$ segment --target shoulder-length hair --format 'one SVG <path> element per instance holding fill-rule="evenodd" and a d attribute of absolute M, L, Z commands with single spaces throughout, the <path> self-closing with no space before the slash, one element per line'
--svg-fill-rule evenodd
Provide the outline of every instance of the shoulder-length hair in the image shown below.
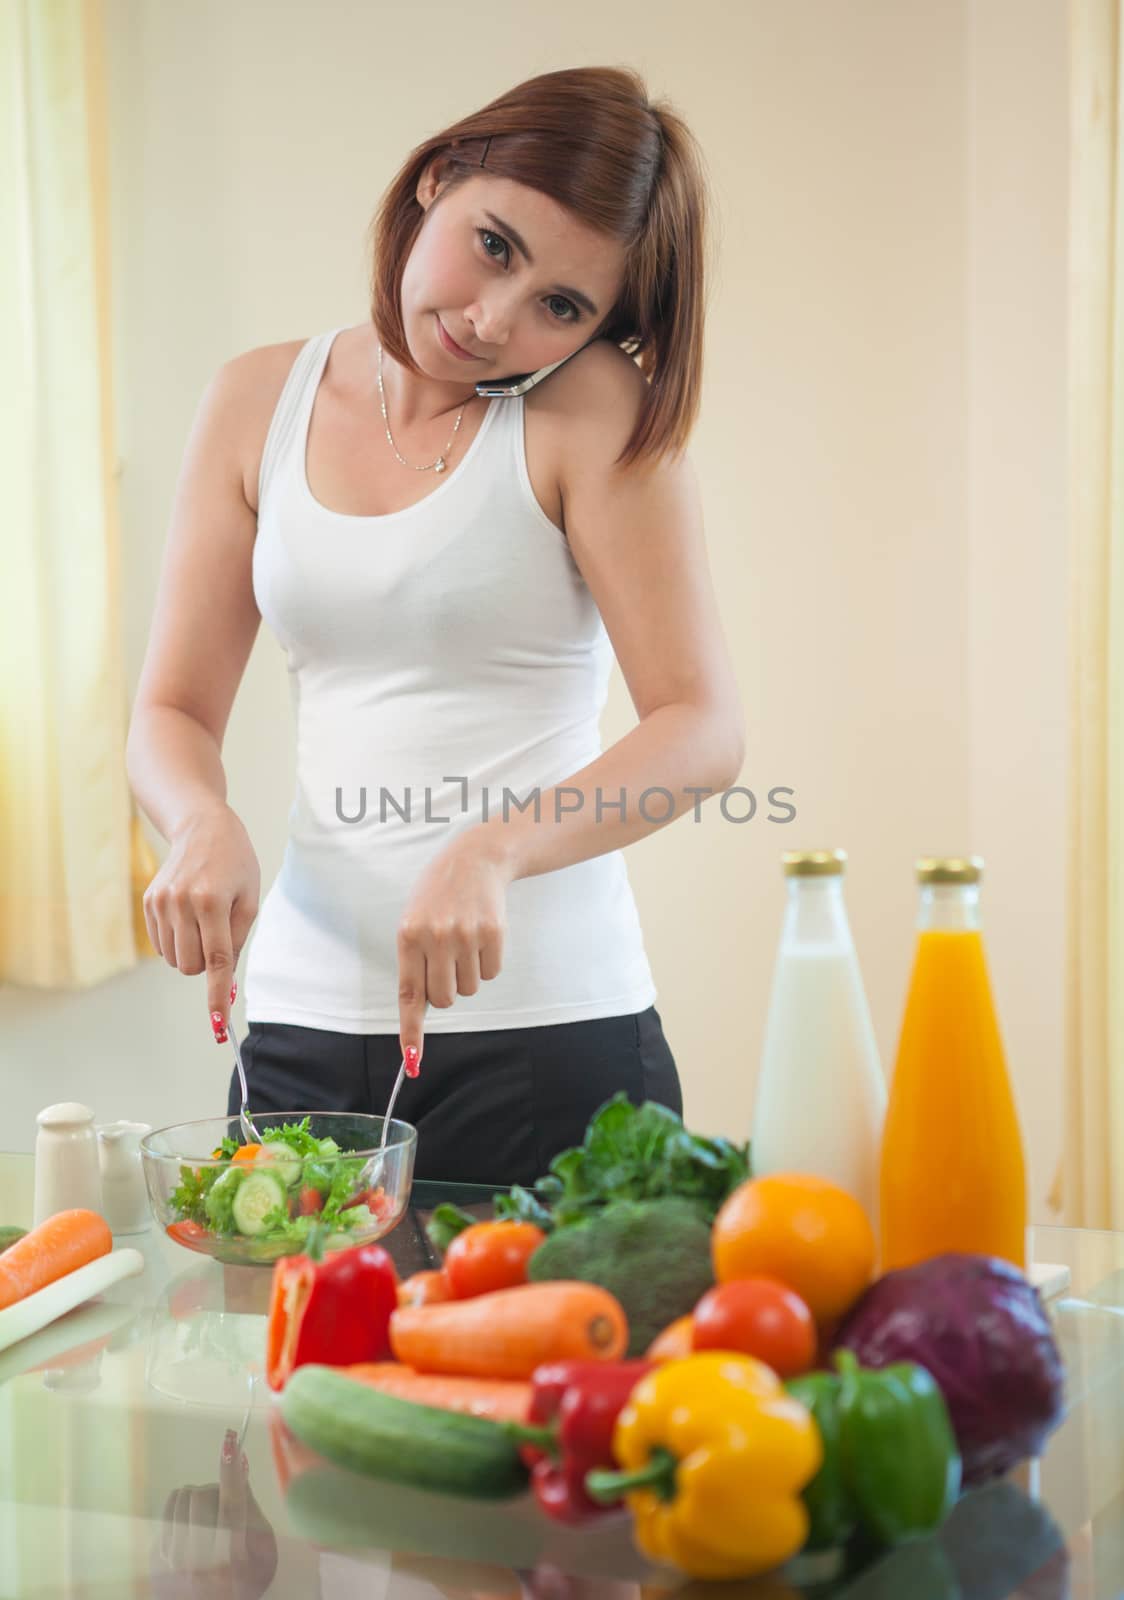
<path fill-rule="evenodd" d="M 704 311 L 704 263 L 709 205 L 703 155 L 685 123 L 666 102 L 650 103 L 643 79 L 630 69 L 591 67 L 556 71 L 531 78 L 416 147 L 386 191 L 371 225 L 373 256 L 371 315 L 383 347 L 410 371 L 419 371 L 410 356 L 401 317 L 400 288 L 405 265 L 425 214 L 415 195 L 422 172 L 435 157 L 449 191 L 481 170 L 519 182 L 545 193 L 589 226 L 609 234 L 628 248 L 621 294 L 597 333 L 633 355 L 650 384 L 641 413 L 617 463 L 621 465 L 683 451 L 700 406 Z"/>

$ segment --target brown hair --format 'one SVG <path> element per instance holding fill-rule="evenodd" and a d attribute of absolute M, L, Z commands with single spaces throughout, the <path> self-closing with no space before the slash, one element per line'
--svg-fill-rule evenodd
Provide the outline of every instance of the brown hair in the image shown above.
<path fill-rule="evenodd" d="M 400 287 L 405 265 L 425 214 L 415 196 L 422 171 L 437 157 L 447 193 L 480 170 L 519 182 L 547 194 L 586 224 L 621 241 L 628 249 L 622 292 L 598 333 L 635 356 L 650 385 L 642 411 L 617 463 L 682 452 L 699 411 L 703 341 L 705 240 L 708 205 L 703 157 L 691 132 L 667 102 L 650 103 L 643 80 L 632 70 L 594 67 L 554 71 L 528 80 L 414 148 L 383 197 L 373 223 L 372 319 L 384 348 L 410 371 L 418 371 L 408 351 L 400 310 Z"/>

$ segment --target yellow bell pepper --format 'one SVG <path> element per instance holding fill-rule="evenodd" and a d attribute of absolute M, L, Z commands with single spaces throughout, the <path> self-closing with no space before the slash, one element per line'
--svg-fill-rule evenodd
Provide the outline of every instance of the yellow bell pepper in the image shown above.
<path fill-rule="evenodd" d="M 803 1548 L 810 1523 L 800 1492 L 822 1465 L 822 1440 L 809 1410 L 787 1394 L 778 1376 L 762 1362 L 735 1353 L 708 1352 L 665 1363 L 641 1380 L 618 1418 L 613 1435 L 613 1453 L 623 1471 L 616 1474 L 593 1472 L 586 1477 L 590 1497 L 608 1504 L 623 1494 L 634 1516 L 634 1539 L 641 1552 L 654 1560 L 672 1564 L 693 1577 L 712 1579 L 749 1577 L 779 1565 Z"/>

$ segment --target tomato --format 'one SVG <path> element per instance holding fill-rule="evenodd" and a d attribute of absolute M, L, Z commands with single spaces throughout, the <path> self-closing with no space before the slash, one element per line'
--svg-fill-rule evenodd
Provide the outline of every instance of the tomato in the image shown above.
<path fill-rule="evenodd" d="M 314 1215 L 319 1213 L 324 1205 L 324 1197 L 316 1188 L 309 1186 L 301 1189 L 299 1199 L 299 1215 Z"/>
<path fill-rule="evenodd" d="M 693 1349 L 738 1351 L 764 1362 L 783 1378 L 795 1376 L 811 1368 L 817 1349 L 817 1327 L 807 1304 L 781 1281 L 766 1277 L 751 1277 L 719 1285 L 704 1294 L 693 1314 Z"/>
<path fill-rule="evenodd" d="M 512 1221 L 493 1221 L 475 1224 L 467 1228 L 452 1241 L 446 1252 L 443 1269 L 456 1299 L 468 1298 L 490 1292 L 518 1286 L 527 1283 L 527 1261 L 546 1237 L 543 1231 L 531 1223 Z"/>
<path fill-rule="evenodd" d="M 195 1221 L 184 1220 L 167 1225 L 166 1232 L 169 1237 L 187 1247 L 194 1249 L 200 1249 L 204 1248 L 201 1241 L 211 1237 L 209 1230 Z"/>
<path fill-rule="evenodd" d="M 398 1301 L 400 1306 L 420 1306 L 445 1302 L 454 1298 L 448 1281 L 443 1271 L 419 1271 L 399 1284 Z"/>

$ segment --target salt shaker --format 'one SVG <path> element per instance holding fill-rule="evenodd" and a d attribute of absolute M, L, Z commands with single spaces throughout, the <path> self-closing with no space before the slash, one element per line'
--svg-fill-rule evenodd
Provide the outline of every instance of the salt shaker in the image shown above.
<path fill-rule="evenodd" d="M 47 1107 L 37 1115 L 38 1131 L 35 1150 L 34 1203 L 33 1222 L 37 1225 L 61 1210 L 83 1208 L 100 1213 L 102 1204 L 100 1167 L 93 1111 L 82 1103 L 64 1102 Z"/>
<path fill-rule="evenodd" d="M 152 1130 L 149 1124 L 124 1120 L 99 1126 L 96 1130 L 99 1153 L 103 1204 L 102 1213 L 114 1234 L 132 1234 L 148 1228 L 151 1218 L 139 1147 L 141 1137 Z"/>

